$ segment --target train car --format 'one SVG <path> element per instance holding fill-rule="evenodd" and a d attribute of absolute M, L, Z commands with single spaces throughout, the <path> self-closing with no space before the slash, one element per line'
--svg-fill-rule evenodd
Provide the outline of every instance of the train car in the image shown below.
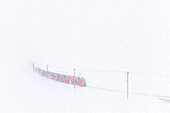
<path fill-rule="evenodd" d="M 58 80 L 59 78 L 59 74 L 54 73 L 50 73 L 48 77 L 49 78 L 54 80 Z"/>
<path fill-rule="evenodd" d="M 43 70 L 39 68 L 34 68 L 34 71 L 40 74 L 45 77 L 58 81 L 65 83 L 72 84 L 85 87 L 86 86 L 86 82 L 84 78 L 82 77 L 77 77 L 65 75 L 63 74 L 55 73 Z"/>
<path fill-rule="evenodd" d="M 69 83 L 69 78 L 70 80 L 69 76 L 65 75 L 59 75 L 59 81 L 67 83 Z"/>
<path fill-rule="evenodd" d="M 80 77 L 75 77 L 75 79 L 72 75 L 71 80 L 71 84 L 79 85 L 80 86 L 84 86 L 85 87 L 86 86 L 86 82 L 84 78 Z"/>

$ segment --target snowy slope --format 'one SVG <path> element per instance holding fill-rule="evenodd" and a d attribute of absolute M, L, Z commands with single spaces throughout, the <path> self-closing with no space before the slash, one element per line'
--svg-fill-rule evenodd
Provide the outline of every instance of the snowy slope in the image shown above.
<path fill-rule="evenodd" d="M 32 72 L 32 67 L 28 63 L 21 67 L 18 64 L 19 69 L 15 68 L 15 71 L 10 68 L 13 73 L 12 75 L 5 72 L 1 74 L 11 77 L 8 80 L 4 77 L 3 84 L 1 79 L 1 83 L 1 112 L 8 113 L 12 112 L 15 113 L 72 113 L 76 113 L 80 112 L 85 113 L 95 113 L 93 112 L 100 113 L 111 113 L 115 112 L 122 113 L 126 112 L 129 113 L 143 113 L 147 112 L 158 113 L 163 113 L 161 112 L 167 113 L 170 111 L 169 107 L 169 103 L 165 103 L 161 101 L 156 97 L 151 96 L 135 95 L 130 95 L 128 101 L 126 98 L 126 93 L 118 92 L 113 90 L 113 91 L 97 89 L 89 88 L 88 86 L 84 88 L 85 87 L 77 87 L 75 88 L 71 85 L 65 84 L 51 80 L 52 79 L 43 78 L 37 74 Z M 107 87 L 104 83 L 101 87 Z M 88 80 L 89 85 L 93 85 Z M 16 64 L 18 62 L 12 62 Z M 103 80 L 102 76 L 100 80 Z M 120 88 L 122 87 L 117 86 Z"/>
<path fill-rule="evenodd" d="M 170 10 L 169 6 L 170 2 L 165 0 L 149 0 L 137 1 L 131 0 L 127 1 L 123 0 L 116 1 L 102 0 L 97 1 L 93 0 L 79 1 L 75 0 L 71 1 L 51 0 L 47 1 L 43 0 L 31 0 L 27 1 L 17 0 L 1 0 L 0 4 L 0 49 L 1 53 L 0 58 L 0 112 L 5 113 L 76 113 L 80 112 L 85 113 L 170 113 L 170 103 L 164 100 L 166 96 L 170 96 L 170 56 L 169 50 L 170 34 L 170 18 L 169 14 Z M 39 65 L 49 65 L 51 70 L 58 72 L 59 71 L 68 74 L 73 74 L 73 69 L 76 68 L 76 74 L 80 74 L 87 80 L 87 88 L 77 87 L 74 89 L 72 85 L 65 84 L 44 78 L 32 72 L 32 63 Z M 129 98 L 127 101 L 126 88 L 126 72 L 130 72 L 129 77 Z"/>

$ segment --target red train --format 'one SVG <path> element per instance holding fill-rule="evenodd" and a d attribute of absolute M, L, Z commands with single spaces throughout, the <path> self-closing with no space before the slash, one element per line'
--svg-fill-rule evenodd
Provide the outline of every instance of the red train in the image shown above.
<path fill-rule="evenodd" d="M 38 72 L 40 75 L 41 73 L 41 75 L 54 80 L 66 83 L 70 84 L 74 84 L 80 86 L 86 87 L 86 82 L 84 78 L 82 77 L 77 77 L 65 75 L 63 74 L 55 73 L 43 70 L 39 68 L 34 68 L 34 71 Z"/>

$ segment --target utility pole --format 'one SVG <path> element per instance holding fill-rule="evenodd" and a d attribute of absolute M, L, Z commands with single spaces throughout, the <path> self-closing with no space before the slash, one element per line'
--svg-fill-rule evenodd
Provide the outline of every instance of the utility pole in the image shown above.
<path fill-rule="evenodd" d="M 46 77 L 49 78 L 49 73 L 48 75 L 49 67 L 47 64 L 47 70 Z"/>
<path fill-rule="evenodd" d="M 74 82 L 74 89 L 75 87 L 75 73 L 76 69 L 74 67 L 74 80 L 73 78 Z"/>
<path fill-rule="evenodd" d="M 129 72 L 125 73 L 127 74 L 127 100 L 129 97 Z"/>
<path fill-rule="evenodd" d="M 49 66 L 47 64 L 47 71 L 48 73 Z"/>
<path fill-rule="evenodd" d="M 33 65 L 33 71 L 34 73 L 34 69 L 35 67 L 33 63 Z"/>

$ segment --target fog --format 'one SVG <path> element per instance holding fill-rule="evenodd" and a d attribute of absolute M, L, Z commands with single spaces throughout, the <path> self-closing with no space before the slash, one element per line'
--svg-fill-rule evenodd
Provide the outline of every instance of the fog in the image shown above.
<path fill-rule="evenodd" d="M 1 74 L 1 86 L 10 83 L 14 77 L 11 72 L 17 73 L 22 70 L 28 70 L 30 64 L 34 63 L 48 65 L 46 64 L 80 69 L 94 69 L 101 70 L 124 71 L 144 73 L 145 74 L 150 73 L 155 74 L 158 76 L 165 76 L 169 77 L 170 71 L 170 54 L 169 50 L 170 46 L 169 44 L 170 40 L 170 18 L 169 14 L 170 10 L 170 0 L 145 0 L 141 1 L 129 0 L 89 0 L 83 1 L 75 0 L 69 1 L 71 0 L 31 0 L 27 1 L 19 0 L 0 0 L 0 49 L 1 53 L 0 57 L 1 69 L 1 73 L 5 73 L 7 75 Z"/>

